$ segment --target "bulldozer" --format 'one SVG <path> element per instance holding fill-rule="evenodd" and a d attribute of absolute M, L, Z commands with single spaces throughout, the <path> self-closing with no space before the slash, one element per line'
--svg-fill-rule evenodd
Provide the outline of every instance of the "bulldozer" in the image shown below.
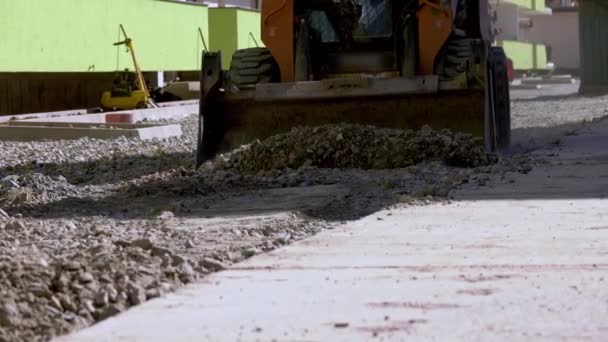
<path fill-rule="evenodd" d="M 218 155 L 253 141 L 288 131 L 295 126 L 315 126 L 327 124 L 353 123 L 388 128 L 415 129 L 427 125 L 434 129 L 449 129 L 482 137 L 487 152 L 499 152 L 507 148 L 510 142 L 510 107 L 507 59 L 502 48 L 495 46 L 489 15 L 488 0 L 263 0 L 261 11 L 261 35 L 265 47 L 242 49 L 233 53 L 229 70 L 222 70 L 221 51 L 203 53 L 201 75 L 197 167 Z"/>

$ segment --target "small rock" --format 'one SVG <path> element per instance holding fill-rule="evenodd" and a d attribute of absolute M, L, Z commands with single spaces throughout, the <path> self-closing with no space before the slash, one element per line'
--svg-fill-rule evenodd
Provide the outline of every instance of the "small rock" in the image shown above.
<path fill-rule="evenodd" d="M 218 260 L 211 258 L 206 257 L 199 260 L 199 265 L 203 267 L 212 271 L 220 271 L 226 269 L 227 267 L 225 264 Z"/>
<path fill-rule="evenodd" d="M 160 285 L 159 289 L 161 292 L 162 293 L 166 293 L 171 292 L 174 288 L 172 284 L 166 282 L 162 282 Z"/>
<path fill-rule="evenodd" d="M 49 265 L 45 258 L 39 258 L 38 261 L 38 265 L 44 268 L 50 267 L 49 266 Z"/>
<path fill-rule="evenodd" d="M 106 253 L 107 252 L 110 250 L 110 247 L 106 245 L 102 244 L 98 244 L 98 245 L 92 247 L 87 250 L 88 253 L 94 256 L 95 256 Z"/>
<path fill-rule="evenodd" d="M 130 245 L 132 246 L 141 248 L 145 250 L 149 250 L 153 248 L 154 246 L 150 239 L 144 238 L 140 239 L 139 239 L 131 241 Z"/>
<path fill-rule="evenodd" d="M 71 312 L 67 312 L 63 314 L 63 319 L 68 322 L 72 322 L 76 320 L 76 315 L 73 313 Z"/>
<path fill-rule="evenodd" d="M 92 230 L 92 234 L 95 236 L 111 235 L 109 233 L 110 229 L 107 227 L 94 227 Z M 119 243 L 118 241 L 117 245 Z"/>
<path fill-rule="evenodd" d="M 278 244 L 285 244 L 290 240 L 291 236 L 289 233 L 284 232 L 282 233 L 274 234 L 273 237 L 274 241 Z"/>
<path fill-rule="evenodd" d="M 175 215 L 170 211 L 163 211 L 159 216 L 160 219 L 163 220 L 168 220 L 174 218 Z"/>
<path fill-rule="evenodd" d="M 194 243 L 190 240 L 188 239 L 185 243 L 185 247 L 189 249 L 195 247 Z"/>
<path fill-rule="evenodd" d="M 19 178 L 21 178 L 17 175 L 10 175 L 5 177 L 0 180 L 0 188 L 11 189 L 15 189 L 20 188 L 19 182 Z"/>
<path fill-rule="evenodd" d="M 122 312 L 122 308 L 118 305 L 114 304 L 112 304 L 103 309 L 98 313 L 97 317 L 97 321 L 101 321 L 116 315 Z"/>
<path fill-rule="evenodd" d="M 77 271 L 81 268 L 81 264 L 79 262 L 75 261 L 70 261 L 68 262 L 63 264 L 63 268 L 66 270 L 71 271 Z"/>
<path fill-rule="evenodd" d="M 105 288 L 106 292 L 108 295 L 109 302 L 110 301 L 114 303 L 117 302 L 118 298 L 118 292 L 115 287 L 111 284 L 108 284 Z"/>
<path fill-rule="evenodd" d="M 83 309 L 89 312 L 89 313 L 93 313 L 95 312 L 95 308 L 92 301 L 90 300 L 84 300 L 82 305 Z"/>
<path fill-rule="evenodd" d="M 71 282 L 69 285 L 70 289 L 75 292 L 78 292 L 83 291 L 84 287 L 84 286 L 76 282 Z"/>
<path fill-rule="evenodd" d="M 158 257 L 162 257 L 166 255 L 171 256 L 172 254 L 173 253 L 169 250 L 165 248 L 157 247 L 153 247 L 151 252 L 152 256 Z"/>
<path fill-rule="evenodd" d="M 19 221 L 15 220 L 9 222 L 5 225 L 4 229 L 8 231 L 24 231 L 26 228 L 24 224 Z"/>
<path fill-rule="evenodd" d="M 248 258 L 260 253 L 260 251 L 256 248 L 247 248 L 243 250 L 242 251 L 241 253 L 243 257 Z"/>
<path fill-rule="evenodd" d="M 95 296 L 94 300 L 94 304 L 98 307 L 102 307 L 106 306 L 109 302 L 109 297 L 108 292 L 104 291 L 106 290 L 100 290 Z"/>
<path fill-rule="evenodd" d="M 93 281 L 94 280 L 94 276 L 90 273 L 86 272 L 82 273 L 81 273 L 79 277 L 79 281 L 84 284 L 87 284 Z"/>
<path fill-rule="evenodd" d="M 66 228 L 68 228 L 70 230 L 76 230 L 78 228 L 76 224 L 72 221 L 67 221 L 65 224 Z"/>
<path fill-rule="evenodd" d="M 59 294 L 58 296 L 62 308 L 67 311 L 76 311 L 76 307 L 73 302 L 69 295 L 65 294 Z"/>
<path fill-rule="evenodd" d="M 179 255 L 175 254 L 173 256 L 172 254 L 173 266 L 177 266 L 176 267 L 185 263 L 187 263 L 187 259 Z"/>
<path fill-rule="evenodd" d="M 0 326 L 10 327 L 16 325 L 19 320 L 19 312 L 16 305 L 14 301 L 10 300 L 0 306 Z"/>
<path fill-rule="evenodd" d="M 0 209 L 0 217 L 3 217 L 7 219 L 10 219 L 10 215 L 7 214 L 4 210 Z"/>
<path fill-rule="evenodd" d="M 271 241 L 266 241 L 263 243 L 262 250 L 267 252 L 272 250 L 276 248 L 275 247 Z"/>
<path fill-rule="evenodd" d="M 156 288 L 146 289 L 146 299 L 148 300 L 160 297 L 161 296 L 161 292 L 160 289 Z"/>
<path fill-rule="evenodd" d="M 55 296 L 51 296 L 50 301 L 49 301 L 51 306 L 61 311 L 65 310 L 61 304 L 60 300 Z"/>
<path fill-rule="evenodd" d="M 34 284 L 33 284 L 28 287 L 28 291 L 37 297 L 49 299 L 53 296 L 51 292 L 46 285 L 45 285 L 41 283 L 36 283 Z"/>
<path fill-rule="evenodd" d="M 52 280 L 51 281 L 51 285 L 54 289 L 56 291 L 62 291 L 67 288 L 68 288 L 70 284 L 70 280 L 68 276 L 64 273 L 56 273 Z"/>
<path fill-rule="evenodd" d="M 136 284 L 131 282 L 128 287 L 127 292 L 128 299 L 131 305 L 133 306 L 138 305 L 144 302 L 145 302 L 146 298 L 145 290 Z"/>
<path fill-rule="evenodd" d="M 46 314 L 54 318 L 58 317 L 62 317 L 62 311 L 59 310 L 51 306 L 46 305 Z"/>

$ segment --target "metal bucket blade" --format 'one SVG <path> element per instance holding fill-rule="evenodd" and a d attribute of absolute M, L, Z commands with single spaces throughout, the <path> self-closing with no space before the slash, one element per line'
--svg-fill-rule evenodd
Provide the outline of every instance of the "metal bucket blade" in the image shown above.
<path fill-rule="evenodd" d="M 415 129 L 428 125 L 434 129 L 446 128 L 484 138 L 484 99 L 485 93 L 483 89 L 443 91 L 431 94 L 420 94 L 326 99 L 304 99 L 270 102 L 254 100 L 254 96 L 241 96 L 237 98 L 222 97 L 217 99 L 214 108 L 214 120 L 206 120 L 206 124 L 213 125 L 213 131 L 218 132 L 207 143 L 205 156 L 209 159 L 217 154 L 229 151 L 258 139 L 262 140 L 276 134 L 287 132 L 292 128 L 298 126 L 316 126 L 328 124 L 350 123 L 376 126 L 386 128 Z"/>

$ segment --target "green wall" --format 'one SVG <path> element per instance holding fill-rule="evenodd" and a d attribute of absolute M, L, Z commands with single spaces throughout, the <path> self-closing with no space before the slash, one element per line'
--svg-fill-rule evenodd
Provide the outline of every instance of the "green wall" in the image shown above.
<path fill-rule="evenodd" d="M 173 71 L 198 70 L 202 45 L 197 30 L 201 27 L 208 43 L 208 7 L 200 5 L 159 0 L 0 0 L 0 31 L 2 35 L 2 51 L 0 55 L 0 72 L 82 72 L 91 71 L 104 72 L 117 70 L 117 58 L 120 62 L 119 69 L 133 69 L 131 60 L 124 47 L 115 48 L 112 44 L 118 40 L 118 24 L 123 24 L 128 34 L 133 40 L 138 60 L 143 70 L 169 70 Z"/>
<path fill-rule="evenodd" d="M 238 47 L 236 22 L 237 16 L 237 10 L 230 8 L 209 8 L 209 30 L 210 34 L 209 49 L 212 51 L 221 51 L 222 55 L 222 64 L 225 69 L 229 68 L 232 52 Z"/>
<path fill-rule="evenodd" d="M 261 35 L 260 12 L 249 10 L 239 10 L 237 13 L 237 25 L 238 49 L 246 48 L 259 47 L 265 46 L 261 40 Z"/>
<path fill-rule="evenodd" d="M 223 68 L 228 69 L 230 65 L 231 57 L 235 50 L 259 46 L 264 46 L 261 40 L 260 27 L 260 14 L 258 11 L 238 8 L 210 8 L 209 13 L 210 51 L 221 51 Z"/>
<path fill-rule="evenodd" d="M 545 4 L 545 0 L 504 0 L 502 1 L 513 3 L 519 6 L 520 7 L 532 10 L 541 11 L 545 11 L 546 9 Z"/>
<path fill-rule="evenodd" d="M 504 48 L 506 55 L 513 60 L 514 68 L 516 70 L 541 70 L 547 68 L 547 58 L 545 45 L 539 44 L 535 44 L 519 41 L 499 41 L 498 45 Z"/>

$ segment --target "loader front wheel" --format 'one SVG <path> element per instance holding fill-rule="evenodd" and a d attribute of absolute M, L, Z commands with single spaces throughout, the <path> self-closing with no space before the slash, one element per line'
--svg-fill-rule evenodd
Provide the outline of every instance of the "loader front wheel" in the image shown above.
<path fill-rule="evenodd" d="M 496 149 L 501 152 L 510 147 L 511 130 L 510 95 L 509 88 L 509 83 L 507 59 L 505 52 L 501 47 L 491 47 L 491 70 L 494 82 L 492 91 L 493 92 L 496 134 Z"/>
<path fill-rule="evenodd" d="M 229 72 L 227 76 L 227 82 L 229 86 L 235 86 L 238 88 L 254 85 L 260 83 L 276 82 L 280 81 L 278 65 L 271 53 L 267 48 L 250 48 L 246 49 L 238 50 L 233 54 Z"/>

